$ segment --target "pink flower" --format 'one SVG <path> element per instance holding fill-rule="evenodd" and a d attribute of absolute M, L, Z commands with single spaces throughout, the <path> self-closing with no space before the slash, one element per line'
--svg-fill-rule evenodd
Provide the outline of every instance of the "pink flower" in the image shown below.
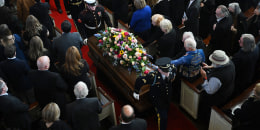
<path fill-rule="evenodd" d="M 120 47 L 120 44 L 118 44 L 116 45 Z"/>
<path fill-rule="evenodd" d="M 103 42 L 100 38 L 99 43 L 103 43 Z"/>
<path fill-rule="evenodd" d="M 123 29 L 119 29 L 119 32 L 123 31 L 121 30 Z"/>
<path fill-rule="evenodd" d="M 143 59 L 139 56 L 138 59 L 139 60 Z"/>
<path fill-rule="evenodd" d="M 120 54 L 118 54 L 118 58 L 119 58 L 123 55 Z"/>
<path fill-rule="evenodd" d="M 124 32 L 124 35 L 127 36 L 130 34 L 128 32 Z"/>
<path fill-rule="evenodd" d="M 128 48 L 128 51 L 132 51 L 132 48 Z"/>
<path fill-rule="evenodd" d="M 125 49 L 128 49 L 129 46 L 127 45 L 125 45 Z"/>
<path fill-rule="evenodd" d="M 148 74 L 149 72 L 149 70 L 145 70 L 144 73 L 144 74 Z"/>

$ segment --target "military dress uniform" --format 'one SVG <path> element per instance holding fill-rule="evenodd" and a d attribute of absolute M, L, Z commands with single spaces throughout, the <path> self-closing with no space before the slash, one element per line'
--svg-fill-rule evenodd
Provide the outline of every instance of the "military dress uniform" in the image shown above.
<path fill-rule="evenodd" d="M 107 26 L 111 27 L 112 25 L 109 17 L 106 13 L 103 7 L 99 7 L 97 6 L 95 10 L 96 11 L 92 11 L 87 8 L 80 13 L 79 17 L 79 21 L 82 25 L 83 23 L 84 32 L 81 32 L 84 34 L 82 34 L 84 38 L 92 36 L 100 30 L 105 29 L 105 23 L 103 22 L 106 22 Z"/>
<path fill-rule="evenodd" d="M 83 9 L 84 11 L 85 6 L 83 0 L 64 0 L 64 4 L 67 14 L 67 15 L 71 15 L 73 20 L 76 21 L 77 21 L 78 17 L 78 16 Z"/>
<path fill-rule="evenodd" d="M 139 91 L 143 85 L 147 84 L 151 84 L 149 93 L 151 101 L 156 111 L 158 119 L 158 126 L 159 130 L 166 130 L 167 126 L 167 120 L 168 110 L 170 105 L 172 93 L 172 81 L 174 80 L 175 76 L 176 69 L 175 67 L 170 65 L 170 63 L 171 59 L 169 58 L 164 57 L 157 60 L 156 63 L 162 71 L 166 72 L 170 72 L 168 77 L 163 76 L 158 70 L 153 71 L 155 72 L 150 72 L 147 76 L 143 76 L 139 77 L 136 79 L 135 88 L 135 93 L 139 93 Z M 164 63 L 167 62 L 167 64 Z M 162 65 L 164 66 L 159 66 Z"/>

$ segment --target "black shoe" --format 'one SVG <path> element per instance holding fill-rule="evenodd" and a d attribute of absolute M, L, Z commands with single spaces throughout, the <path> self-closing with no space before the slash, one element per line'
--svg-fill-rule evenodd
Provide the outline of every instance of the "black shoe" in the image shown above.
<path fill-rule="evenodd" d="M 60 9 L 58 9 L 58 11 L 61 15 L 63 11 Z"/>

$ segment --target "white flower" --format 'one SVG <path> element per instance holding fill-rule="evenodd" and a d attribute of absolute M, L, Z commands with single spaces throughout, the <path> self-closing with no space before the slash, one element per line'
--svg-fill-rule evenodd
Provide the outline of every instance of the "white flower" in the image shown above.
<path fill-rule="evenodd" d="M 142 62 L 141 65 L 143 68 L 145 64 Z"/>
<path fill-rule="evenodd" d="M 108 37 L 103 37 L 103 41 L 105 41 L 107 38 Z"/>
<path fill-rule="evenodd" d="M 143 58 L 144 61 L 148 59 L 147 58 L 145 55 Z"/>
<path fill-rule="evenodd" d="M 110 48 L 110 52 L 113 52 L 113 48 Z"/>
<path fill-rule="evenodd" d="M 135 52 L 135 56 L 138 57 L 142 56 L 141 55 L 141 53 L 137 52 Z"/>
<path fill-rule="evenodd" d="M 139 52 L 139 48 L 136 48 L 136 51 Z"/>
<path fill-rule="evenodd" d="M 129 58 L 130 59 L 133 57 L 130 55 Z"/>
<path fill-rule="evenodd" d="M 127 54 L 124 54 L 123 57 L 125 59 L 127 59 Z"/>
<path fill-rule="evenodd" d="M 120 64 L 124 64 L 124 61 L 122 60 L 120 60 Z"/>
<path fill-rule="evenodd" d="M 132 61 L 132 65 L 135 65 L 135 63 L 136 62 Z"/>
<path fill-rule="evenodd" d="M 113 54 L 109 52 L 108 55 L 111 56 Z"/>

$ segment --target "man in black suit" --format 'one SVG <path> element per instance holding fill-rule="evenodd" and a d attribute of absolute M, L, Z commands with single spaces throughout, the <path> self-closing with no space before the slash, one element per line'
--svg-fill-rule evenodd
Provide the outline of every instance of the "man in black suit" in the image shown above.
<path fill-rule="evenodd" d="M 259 119 L 260 113 L 259 108 L 260 110 L 260 83 L 257 83 L 254 90 L 254 94 L 253 96 L 248 98 L 242 105 L 241 108 L 237 108 L 234 112 L 234 117 L 235 121 L 234 120 L 233 124 L 237 122 L 234 122 L 237 121 L 239 122 L 236 128 L 236 130 L 253 129 L 260 129 L 260 124 L 259 126 L 260 121 Z"/>
<path fill-rule="evenodd" d="M 65 57 L 67 49 L 72 46 L 73 46 L 77 47 L 81 55 L 82 55 L 81 50 L 82 44 L 83 46 L 83 41 L 81 35 L 77 32 L 70 33 L 71 29 L 71 23 L 67 20 L 66 20 L 61 24 L 61 28 L 64 33 L 59 37 L 53 40 L 53 54 L 54 62 L 58 62 L 59 63 L 58 66 L 63 65 L 65 61 Z"/>
<path fill-rule="evenodd" d="M 221 50 L 225 51 L 228 56 L 230 56 L 231 46 L 231 42 L 232 36 L 231 27 L 233 23 L 232 20 L 232 18 L 229 13 L 228 9 L 224 5 L 220 5 L 216 10 L 216 22 L 213 26 L 213 30 L 211 34 L 211 39 L 209 44 L 207 48 L 206 49 L 206 59 L 208 59 L 209 55 L 213 53 L 215 49 L 216 50 Z"/>
<path fill-rule="evenodd" d="M 196 35 L 197 37 L 199 30 L 199 21 L 200 5 L 200 0 L 189 0 L 189 1 L 186 6 L 187 7 L 185 12 L 184 13 L 182 20 L 182 24 L 186 25 L 185 26 L 185 30 L 187 31 L 191 31 L 195 37 Z"/>
<path fill-rule="evenodd" d="M 42 56 L 38 58 L 37 62 L 38 70 L 34 70 L 30 71 L 28 75 L 30 80 L 31 81 L 34 88 L 35 95 L 36 99 L 38 102 L 40 107 L 42 108 L 46 105 L 51 102 L 54 102 L 58 104 L 61 110 L 61 118 L 65 118 L 63 116 L 65 113 L 65 106 L 67 102 L 66 101 L 65 92 L 68 87 L 66 83 L 58 73 L 48 71 L 50 64 L 50 60 L 48 56 Z"/>
<path fill-rule="evenodd" d="M 0 78 L 0 105 L 1 103 L 0 112 L 0 119 L 3 119 L 4 123 L 7 128 L 5 129 L 9 128 L 25 130 L 30 130 L 31 124 L 31 120 L 28 113 L 29 106 L 20 101 L 19 99 L 14 96 L 11 96 L 11 95 L 6 92 L 8 92 L 8 88 L 4 81 Z"/>
<path fill-rule="evenodd" d="M 8 82 L 6 83 L 11 87 L 14 92 L 13 94 L 23 101 L 29 104 L 34 102 L 35 101 L 32 86 L 29 80 L 27 74 L 28 76 L 29 68 L 25 61 L 16 58 L 16 47 L 13 45 L 9 45 L 4 47 L 4 54 L 8 58 L 0 63 L 0 68 L 2 72 L 3 75 L 1 76 L 5 78 L 4 80 Z"/>
<path fill-rule="evenodd" d="M 101 113 L 102 109 L 101 104 L 98 99 L 99 98 L 94 97 L 90 98 L 86 98 L 86 95 L 87 97 L 89 91 L 86 84 L 84 82 L 80 81 L 75 85 L 74 89 L 74 93 L 77 99 L 73 102 L 69 104 L 67 104 L 66 109 L 66 118 L 68 122 L 72 127 L 73 130 L 98 130 L 98 129 L 100 126 L 98 114 Z"/>
<path fill-rule="evenodd" d="M 122 108 L 120 117 L 121 121 L 121 124 L 117 126 L 115 126 L 109 129 L 112 130 L 146 130 L 147 128 L 147 124 L 145 120 L 144 119 L 136 118 L 135 117 L 134 110 L 131 105 L 124 105 Z"/>

